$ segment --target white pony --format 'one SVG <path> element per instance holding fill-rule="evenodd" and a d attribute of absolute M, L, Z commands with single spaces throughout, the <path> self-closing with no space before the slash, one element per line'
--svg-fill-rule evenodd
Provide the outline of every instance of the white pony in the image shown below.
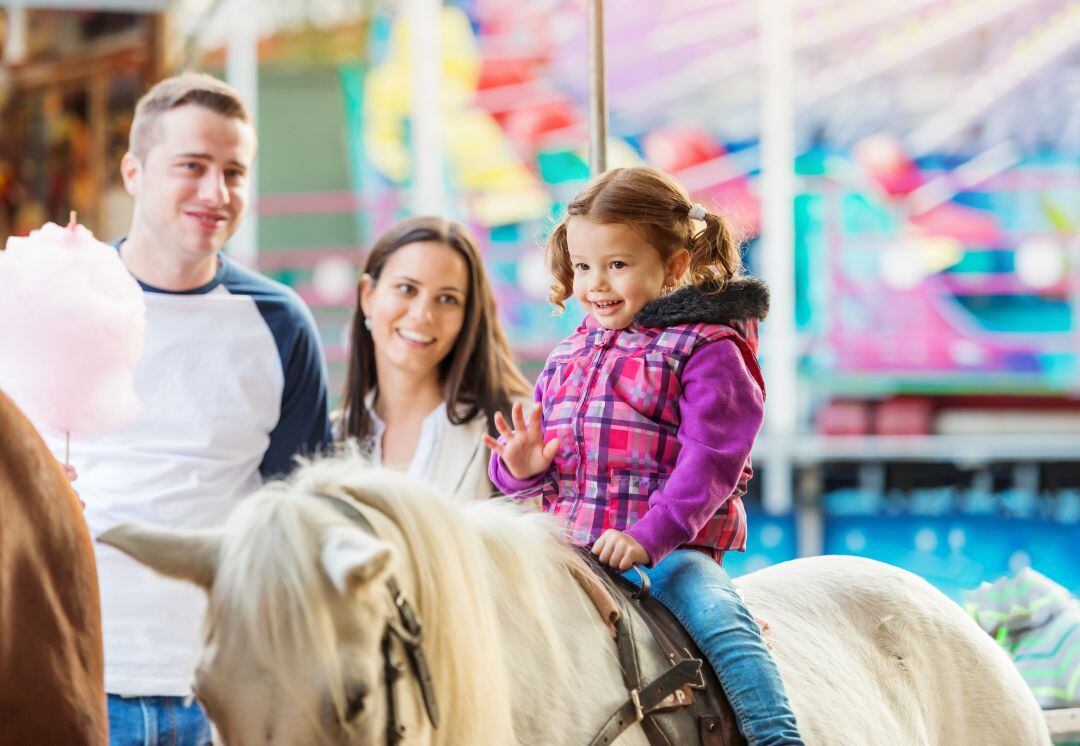
<path fill-rule="evenodd" d="M 518 744 L 587 744 L 627 695 L 612 639 L 599 615 L 568 570 L 582 561 L 560 540 L 553 519 L 498 500 L 453 504 L 405 477 L 340 457 L 306 464 L 289 481 L 268 485 L 238 507 L 220 532 L 196 534 L 134 526 L 117 527 L 101 537 L 160 572 L 200 584 L 209 595 L 204 646 L 195 673 L 194 690 L 215 724 L 215 739 L 228 745 L 385 744 L 388 714 L 382 645 L 387 627 L 399 616 L 384 582 L 391 571 L 424 625 L 423 639 L 442 722 L 433 729 L 412 674 L 397 684 L 396 719 L 405 725 L 406 743 L 454 746 Z M 921 579 L 902 570 L 865 559 L 835 556 L 796 560 L 745 576 L 738 582 L 754 615 L 768 623 L 767 636 L 807 744 L 912 744 L 1025 746 L 1051 743 L 1039 706 L 1006 655 L 958 606 Z M 377 537 L 366 532 L 315 493 L 351 497 L 374 527 Z M 618 740 L 619 745 L 647 744 L 644 733 L 635 725 Z"/>

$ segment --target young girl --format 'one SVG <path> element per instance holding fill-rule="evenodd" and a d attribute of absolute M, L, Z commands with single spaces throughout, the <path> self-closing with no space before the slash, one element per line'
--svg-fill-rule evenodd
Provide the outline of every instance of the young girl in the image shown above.
<path fill-rule="evenodd" d="M 591 548 L 600 561 L 621 571 L 645 565 L 656 596 L 684 625 L 713 666 L 736 713 L 740 729 L 751 746 L 802 743 L 777 670 L 754 621 L 720 563 L 724 551 L 745 549 L 746 519 L 741 498 L 751 475 L 749 452 L 763 420 L 764 385 L 755 357 L 757 320 L 767 314 L 768 292 L 761 282 L 740 276 L 740 251 L 723 219 L 694 204 L 678 184 L 656 169 L 641 167 L 607 171 L 578 194 L 548 241 L 548 265 L 554 277 L 551 299 L 560 309 L 572 294 L 588 312 L 580 328 L 552 351 L 535 387 L 536 406 L 526 422 L 520 403 L 512 408 L 512 427 L 499 412 L 493 417 L 501 438 L 484 440 L 493 450 L 489 473 L 495 486 L 516 498 L 541 494 L 544 507 L 564 519 L 570 541 Z"/>

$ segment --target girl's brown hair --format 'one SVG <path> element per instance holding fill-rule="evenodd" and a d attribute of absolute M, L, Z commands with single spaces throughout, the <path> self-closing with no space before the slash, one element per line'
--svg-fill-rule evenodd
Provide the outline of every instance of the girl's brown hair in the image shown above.
<path fill-rule="evenodd" d="M 471 237 L 463 226 L 456 222 L 433 216 L 418 216 L 399 221 L 380 237 L 369 254 L 364 271 L 377 284 L 387 260 L 400 248 L 418 242 L 440 242 L 456 251 L 466 260 L 469 280 L 463 324 L 452 349 L 439 364 L 439 377 L 444 384 L 448 418 L 452 424 L 463 424 L 483 413 L 488 419 L 488 429 L 494 434 L 492 419 L 495 412 L 508 410 L 514 397 L 530 395 L 531 388 L 514 363 L 506 337 L 497 319 L 495 301 L 480 255 Z M 373 339 L 365 324 L 364 313 L 358 302 L 352 321 L 351 340 L 343 404 L 344 435 L 363 439 L 371 433 L 371 421 L 365 402 L 366 396 L 377 384 Z"/>
<path fill-rule="evenodd" d="M 677 286 L 700 285 L 708 287 L 710 292 L 722 290 L 729 279 L 738 276 L 742 269 L 740 245 L 727 221 L 719 215 L 706 211 L 703 219 L 704 227 L 697 230 L 690 215 L 693 206 L 685 189 L 668 175 L 653 167 L 615 168 L 603 173 L 581 190 L 568 205 L 566 213 L 547 240 L 546 256 L 548 271 L 554 279 L 548 300 L 560 309 L 565 310 L 565 300 L 572 295 L 574 271 L 567 242 L 567 222 L 575 216 L 607 224 L 627 224 L 638 230 L 666 261 L 679 249 L 687 249 L 690 257 L 689 267 Z"/>

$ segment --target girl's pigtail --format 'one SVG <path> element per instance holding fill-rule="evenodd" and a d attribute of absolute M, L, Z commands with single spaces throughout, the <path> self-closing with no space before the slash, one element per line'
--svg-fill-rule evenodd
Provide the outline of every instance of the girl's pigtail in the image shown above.
<path fill-rule="evenodd" d="M 729 279 L 736 277 L 741 273 L 742 265 L 739 241 L 735 237 L 727 220 L 711 212 L 706 212 L 703 218 L 706 227 L 691 237 L 689 244 L 690 261 L 687 275 L 692 285 L 715 285 L 717 290 L 723 289 Z"/>
<path fill-rule="evenodd" d="M 546 246 L 546 263 L 548 272 L 553 281 L 550 287 L 548 301 L 557 308 L 554 315 L 558 316 L 565 312 L 565 301 L 573 294 L 573 267 L 570 259 L 566 233 L 567 229 L 566 224 L 569 217 L 565 217 L 555 228 L 549 236 Z"/>

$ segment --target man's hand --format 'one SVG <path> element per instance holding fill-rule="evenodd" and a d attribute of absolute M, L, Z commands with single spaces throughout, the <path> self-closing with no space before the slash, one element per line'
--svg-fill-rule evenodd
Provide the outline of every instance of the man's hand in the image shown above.
<path fill-rule="evenodd" d="M 77 473 L 74 467 L 69 464 L 62 464 L 63 471 L 69 482 L 74 482 L 78 477 Z M 85 504 L 81 499 L 77 490 L 73 490 L 82 507 L 85 508 Z"/>
<path fill-rule="evenodd" d="M 538 404 L 533 409 L 526 423 L 522 405 L 519 401 L 512 406 L 512 418 L 514 427 L 510 428 L 501 412 L 496 412 L 494 416 L 494 425 L 505 442 L 501 443 L 487 434 L 483 436 L 484 443 L 491 449 L 497 451 L 512 476 L 520 480 L 529 479 L 545 471 L 552 462 L 559 446 L 558 438 L 553 438 L 545 444 L 541 424 L 541 408 Z"/>
<path fill-rule="evenodd" d="M 597 556 L 600 562 L 620 571 L 626 571 L 638 564 L 647 564 L 651 561 L 649 555 L 639 542 L 629 534 L 613 529 L 607 529 L 592 547 L 592 553 Z"/>

